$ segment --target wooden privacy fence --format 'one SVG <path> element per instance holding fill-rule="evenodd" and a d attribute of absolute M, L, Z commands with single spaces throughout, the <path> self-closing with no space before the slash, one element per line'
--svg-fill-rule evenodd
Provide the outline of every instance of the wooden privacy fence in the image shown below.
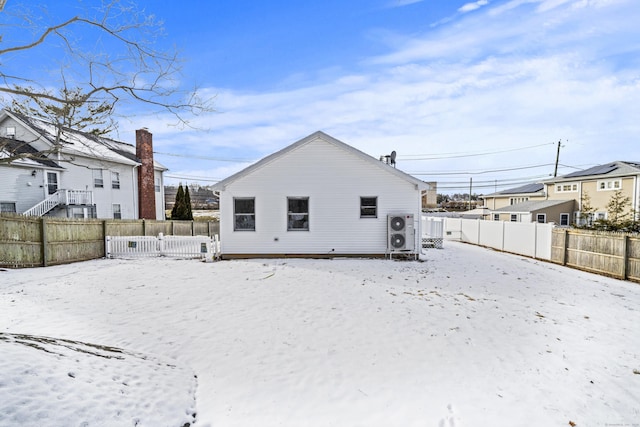
<path fill-rule="evenodd" d="M 635 234 L 600 232 L 572 229 L 557 229 L 553 231 L 552 242 L 552 261 L 564 265 L 583 270 L 611 276 L 625 280 L 640 282 L 640 236 Z"/>
<path fill-rule="evenodd" d="M 219 234 L 219 223 L 212 221 L 178 221 L 73 219 L 46 217 L 38 218 L 15 215 L 0 215 L 0 267 L 18 268 L 56 265 L 105 257 L 105 236 L 156 236 L 162 233 L 166 236 L 172 235 L 191 236 L 201 235 L 210 237 Z"/>

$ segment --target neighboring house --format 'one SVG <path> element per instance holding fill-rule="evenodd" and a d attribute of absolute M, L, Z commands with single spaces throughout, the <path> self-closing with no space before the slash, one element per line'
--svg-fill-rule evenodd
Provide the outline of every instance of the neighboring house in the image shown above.
<path fill-rule="evenodd" d="M 82 132 L 66 129 L 62 132 L 59 144 L 55 142 L 56 128 L 52 124 L 4 110 L 0 114 L 0 157 L 7 157 L 10 152 L 19 153 L 29 158 L 14 160 L 8 163 L 0 161 L 0 207 L 2 211 L 35 216 L 135 219 L 164 219 L 164 187 L 163 172 L 168 169 L 153 160 L 152 134 L 145 129 L 136 130 L 136 146 Z"/>
<path fill-rule="evenodd" d="M 572 223 L 582 223 L 581 214 L 586 194 L 590 205 L 595 211 L 591 217 L 585 220 L 590 221 L 596 219 L 607 219 L 607 210 L 606 206 L 616 191 L 620 191 L 623 197 L 628 197 L 630 202 L 626 213 L 640 212 L 640 162 L 615 161 L 607 164 L 600 165 L 555 178 L 543 181 L 548 199 L 552 200 L 565 199 L 573 199 L 577 206 L 571 218 Z"/>
<path fill-rule="evenodd" d="M 485 207 L 493 211 L 505 207 L 531 200 L 545 200 L 544 184 L 540 183 L 531 183 L 513 188 L 490 194 L 483 196 L 484 204 Z"/>
<path fill-rule="evenodd" d="M 495 210 L 491 210 L 491 219 L 495 221 L 528 222 L 532 222 L 545 223 L 552 222 L 559 225 L 569 225 L 569 219 L 574 210 L 575 204 L 574 200 L 550 200 L 534 201 L 530 200 L 500 208 Z"/>
<path fill-rule="evenodd" d="M 413 221 L 411 234 L 407 239 L 416 252 L 419 246 L 421 199 L 428 186 L 423 182 L 322 132 L 316 132 L 214 185 L 220 201 L 220 239 L 224 258 L 276 256 L 383 256 L 389 252 L 389 215 L 398 215 Z"/>
<path fill-rule="evenodd" d="M 640 212 L 640 162 L 616 161 L 557 177 L 551 178 L 543 181 L 491 194 L 484 197 L 486 207 L 490 208 L 492 220 L 552 222 L 563 226 L 607 218 L 607 205 L 616 191 L 620 191 L 623 197 L 628 197 L 630 202 L 626 212 Z M 590 218 L 583 218 L 581 212 L 587 199 L 594 211 Z"/>
<path fill-rule="evenodd" d="M 426 182 L 427 188 L 423 195 L 422 200 L 422 208 L 426 210 L 436 208 L 438 207 L 437 196 L 437 182 Z"/>

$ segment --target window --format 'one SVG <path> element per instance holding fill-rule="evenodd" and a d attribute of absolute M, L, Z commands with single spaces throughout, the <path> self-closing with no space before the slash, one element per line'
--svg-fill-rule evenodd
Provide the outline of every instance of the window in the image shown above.
<path fill-rule="evenodd" d="M 546 223 L 546 214 L 537 214 L 536 217 L 536 221 L 539 223 Z"/>
<path fill-rule="evenodd" d="M 597 184 L 597 190 L 599 191 L 603 191 L 620 190 L 622 187 L 622 182 L 621 178 L 616 180 L 606 180 L 598 181 Z"/>
<path fill-rule="evenodd" d="M 567 213 L 563 213 L 561 214 L 560 215 L 560 226 L 568 226 L 569 224 L 569 214 Z"/>
<path fill-rule="evenodd" d="M 496 221 L 500 221 L 500 214 L 498 213 L 494 213 L 493 216 L 493 220 Z"/>
<path fill-rule="evenodd" d="M 14 202 L 0 202 L 0 212 L 5 212 L 16 213 L 16 203 Z"/>
<path fill-rule="evenodd" d="M 377 218 L 377 197 L 360 197 L 360 218 Z"/>
<path fill-rule="evenodd" d="M 47 175 L 47 186 L 48 194 L 54 194 L 57 192 L 58 188 L 58 174 L 55 172 L 47 172 L 46 177 Z"/>
<path fill-rule="evenodd" d="M 155 178 L 155 187 L 154 185 L 155 192 L 160 192 L 160 178 Z"/>
<path fill-rule="evenodd" d="M 121 205 L 119 204 L 113 204 L 113 218 L 116 219 L 122 219 L 121 210 Z"/>
<path fill-rule="evenodd" d="M 93 171 L 93 175 L 94 187 L 97 188 L 103 188 L 103 174 L 101 169 L 94 169 Z"/>
<path fill-rule="evenodd" d="M 234 198 L 234 231 L 255 231 L 255 198 Z"/>
<path fill-rule="evenodd" d="M 510 198 L 510 205 L 513 205 L 519 203 L 525 202 L 529 200 L 529 198 L 527 197 L 516 197 L 514 198 Z"/>
<path fill-rule="evenodd" d="M 517 214 L 511 214 L 510 217 L 510 221 L 512 222 L 516 222 L 518 221 L 518 217 Z"/>
<path fill-rule="evenodd" d="M 577 192 L 578 190 L 578 185 L 576 184 L 559 184 L 561 185 L 556 185 L 556 192 Z"/>
<path fill-rule="evenodd" d="M 112 188 L 115 189 L 119 189 L 120 187 L 120 181 L 119 172 L 115 172 L 113 171 L 111 172 Z"/>
<path fill-rule="evenodd" d="M 309 197 L 289 197 L 287 200 L 288 207 L 287 212 L 287 231 L 309 231 Z"/>

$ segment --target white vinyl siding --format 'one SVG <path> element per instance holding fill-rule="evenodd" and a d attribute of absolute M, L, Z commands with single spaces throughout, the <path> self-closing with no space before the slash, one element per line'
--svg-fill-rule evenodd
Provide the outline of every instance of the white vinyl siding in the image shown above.
<path fill-rule="evenodd" d="M 327 253 L 384 254 L 387 247 L 387 214 L 413 213 L 417 224 L 420 218 L 421 207 L 420 190 L 412 183 L 369 162 L 321 138 L 296 148 L 228 184 L 220 196 L 220 235 L 224 254 L 323 254 Z M 233 198 L 255 197 L 256 233 L 238 233 L 233 230 Z M 288 205 L 287 197 L 309 197 L 309 232 L 287 232 Z M 378 196 L 377 219 L 360 220 L 360 196 L 374 194 Z"/>

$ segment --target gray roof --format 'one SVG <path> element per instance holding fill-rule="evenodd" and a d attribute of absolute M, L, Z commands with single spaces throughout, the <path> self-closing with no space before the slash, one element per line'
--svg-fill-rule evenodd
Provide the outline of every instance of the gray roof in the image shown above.
<path fill-rule="evenodd" d="M 552 182 L 568 180 L 577 180 L 573 178 L 605 176 L 616 176 L 635 175 L 640 174 L 640 162 L 622 161 L 614 161 L 614 162 L 598 165 L 555 178 L 544 181 L 547 182 Z"/>
<path fill-rule="evenodd" d="M 498 209 L 492 210 L 492 212 L 510 212 L 527 213 L 537 211 L 548 208 L 568 203 L 574 203 L 574 200 L 546 200 L 542 201 L 528 201 L 508 206 L 503 207 Z"/>
<path fill-rule="evenodd" d="M 248 175 L 257 170 L 292 151 L 315 140 L 320 139 L 346 151 L 370 163 L 372 166 L 377 167 L 386 172 L 397 176 L 411 183 L 416 185 L 421 189 L 425 189 L 429 188 L 427 183 L 412 176 L 381 161 L 347 144 L 340 141 L 321 131 L 318 131 L 268 156 L 219 182 L 213 186 L 215 190 L 219 191 L 224 190 L 225 187 L 238 179 Z"/>
<path fill-rule="evenodd" d="M 106 137 L 93 135 L 93 134 L 64 127 L 60 136 L 61 143 L 60 147 L 62 152 L 73 155 L 79 155 L 132 165 L 140 164 L 141 160 L 136 157 L 136 147 L 132 144 L 114 140 Z M 56 129 L 54 125 L 38 118 L 30 117 L 6 109 L 2 111 L 2 116 L 9 116 L 21 123 L 33 133 L 39 136 L 45 140 L 50 144 L 55 144 L 55 139 Z M 165 166 L 154 160 L 154 168 L 162 170 L 168 170 Z"/>
<path fill-rule="evenodd" d="M 507 195 L 526 194 L 530 194 L 540 192 L 544 190 L 544 184 L 540 183 L 530 183 L 517 187 L 500 191 L 495 193 L 489 194 L 487 196 Z"/>
<path fill-rule="evenodd" d="M 54 161 L 47 158 L 40 152 L 26 142 L 8 138 L 0 137 L 0 146 L 4 147 L 4 150 L 10 153 L 14 153 L 25 159 L 27 159 L 37 163 L 44 167 L 59 169 L 64 169 Z"/>

